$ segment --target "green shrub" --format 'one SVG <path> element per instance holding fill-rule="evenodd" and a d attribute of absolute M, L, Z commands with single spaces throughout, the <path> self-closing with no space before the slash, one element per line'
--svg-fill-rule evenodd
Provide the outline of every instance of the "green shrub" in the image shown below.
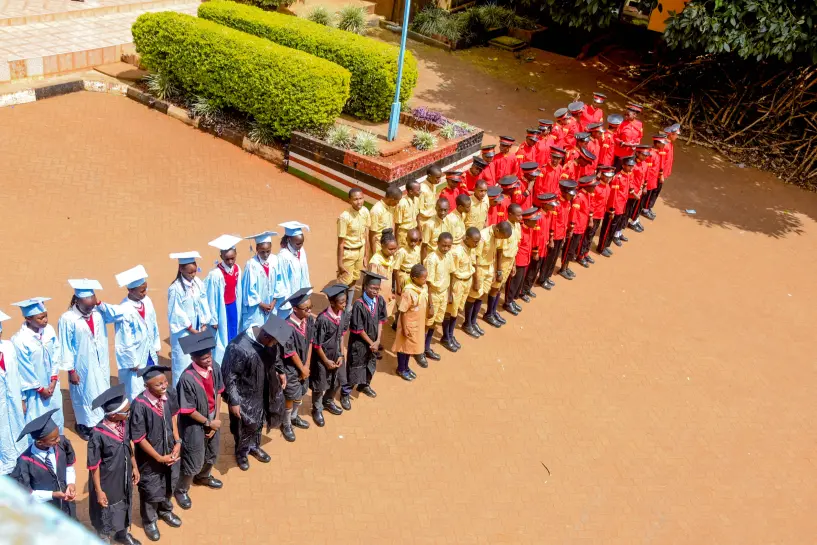
<path fill-rule="evenodd" d="M 348 113 L 369 120 L 380 121 L 388 118 L 395 91 L 397 71 L 398 47 L 336 29 L 330 29 L 301 18 L 270 12 L 224 0 L 214 0 L 200 4 L 198 16 L 241 31 L 268 39 L 278 44 L 303 51 L 336 63 L 348 69 L 352 74 L 350 99 L 345 108 Z M 401 101 L 408 100 L 417 81 L 418 74 L 416 61 L 411 53 L 406 52 L 401 92 Z"/>
<path fill-rule="evenodd" d="M 447 10 L 434 6 L 428 6 L 415 15 L 414 19 L 410 25 L 411 30 L 428 37 L 435 35 L 442 36 L 454 45 L 462 36 L 462 31 L 461 26 L 457 17 L 451 15 Z"/>
<path fill-rule="evenodd" d="M 307 18 L 308 20 L 320 25 L 329 27 L 333 26 L 334 16 L 325 6 L 316 6 L 308 13 Z"/>
<path fill-rule="evenodd" d="M 432 149 L 437 146 L 437 138 L 430 132 L 422 130 L 417 130 L 414 134 L 412 141 L 412 145 L 419 150 L 423 151 Z"/>
<path fill-rule="evenodd" d="M 178 92 L 170 78 L 160 72 L 156 73 L 150 74 L 144 78 L 148 91 L 160 100 L 166 100 L 173 96 Z"/>
<path fill-rule="evenodd" d="M 167 74 L 187 94 L 205 96 L 214 107 L 220 109 L 231 108 L 252 116 L 256 122 L 267 127 L 279 138 L 288 138 L 293 130 L 332 125 L 348 98 L 350 75 L 348 71 L 335 64 L 300 51 L 293 50 L 196 17 L 172 12 L 142 13 L 132 27 L 134 42 L 144 64 L 152 71 Z"/>
<path fill-rule="evenodd" d="M 247 135 L 247 136 L 253 143 L 267 145 L 272 145 L 274 142 L 274 135 L 268 127 L 264 125 L 260 125 L 256 122 L 252 122 L 251 127 Z"/>
<path fill-rule="evenodd" d="M 365 7 L 349 5 L 342 8 L 338 13 L 338 28 L 359 35 L 365 35 L 367 32 L 367 19 L 368 13 Z"/>
<path fill-rule="evenodd" d="M 220 114 L 220 110 L 214 103 L 214 102 L 203 96 L 195 96 L 191 105 L 190 110 L 194 117 L 199 119 L 207 125 L 216 121 Z"/>
<path fill-rule="evenodd" d="M 325 139 L 331 145 L 343 149 L 351 149 L 354 144 L 354 138 L 352 130 L 349 126 L 341 124 L 336 124 L 328 130 Z"/>
<path fill-rule="evenodd" d="M 280 6 L 287 7 L 294 3 L 294 0 L 232 0 L 242 3 L 258 7 L 265 10 L 270 11 L 274 11 Z"/>

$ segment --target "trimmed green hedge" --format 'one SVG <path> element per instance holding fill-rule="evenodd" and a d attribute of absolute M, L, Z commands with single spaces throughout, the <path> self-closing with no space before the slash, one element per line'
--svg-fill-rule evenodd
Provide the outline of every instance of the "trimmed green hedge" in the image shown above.
<path fill-rule="evenodd" d="M 134 42 L 144 64 L 152 71 L 161 72 L 188 93 L 205 96 L 218 108 L 229 107 L 250 115 L 261 125 L 268 127 L 276 137 L 288 138 L 292 131 L 332 125 L 349 97 L 350 74 L 346 69 L 326 60 L 192 16 L 171 12 L 141 14 L 132 27 Z"/>
<path fill-rule="evenodd" d="M 295 1 L 291 0 L 233 0 L 245 4 L 256 6 L 265 10 L 276 10 L 279 6 L 283 6 L 287 7 L 291 5 Z"/>
<path fill-rule="evenodd" d="M 279 13 L 271 12 L 225 0 L 214 0 L 200 4 L 198 11 L 199 17 L 220 23 L 226 26 L 268 39 L 278 44 L 300 50 L 336 63 L 348 69 L 352 74 L 350 99 L 344 109 L 347 113 L 369 120 L 380 121 L 389 117 L 396 87 L 398 48 L 373 39 L 317 24 L 305 19 Z M 405 57 L 401 94 L 401 102 L 407 102 L 416 84 L 418 75 L 417 62 L 408 50 Z"/>

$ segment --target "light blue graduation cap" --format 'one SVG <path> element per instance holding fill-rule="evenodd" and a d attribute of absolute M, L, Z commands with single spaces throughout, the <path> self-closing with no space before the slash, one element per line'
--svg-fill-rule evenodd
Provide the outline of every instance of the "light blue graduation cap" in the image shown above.
<path fill-rule="evenodd" d="M 290 237 L 300 235 L 302 235 L 304 231 L 309 232 L 309 226 L 300 222 L 296 221 L 287 221 L 278 225 L 285 229 L 285 235 Z"/>
<path fill-rule="evenodd" d="M 50 298 L 40 297 L 36 297 L 19 302 L 13 303 L 11 304 L 20 308 L 24 317 L 29 317 L 46 312 L 46 308 L 43 303 L 50 300 Z"/>
<path fill-rule="evenodd" d="M 101 285 L 97 280 L 87 279 L 69 279 L 68 282 L 70 286 L 74 289 L 75 296 L 79 298 L 84 298 L 93 296 L 95 290 L 101 290 L 103 289 Z"/>
<path fill-rule="evenodd" d="M 213 240 L 208 243 L 208 245 L 216 248 L 222 251 L 227 251 L 235 248 L 242 239 L 241 237 L 227 234 L 224 234 Z"/>
<path fill-rule="evenodd" d="M 273 236 L 278 236 L 278 233 L 273 231 L 263 231 L 265 232 L 250 236 L 244 238 L 247 239 L 254 239 L 256 244 L 262 244 L 271 242 Z"/>
<path fill-rule="evenodd" d="M 0 311 L 0 332 L 2 332 L 2 322 L 10 319 L 10 316 L 9 316 L 2 311 Z"/>
<path fill-rule="evenodd" d="M 172 259 L 177 259 L 180 266 L 181 265 L 195 263 L 196 259 L 200 259 L 201 257 L 199 253 L 195 251 L 190 251 L 186 252 L 176 253 L 172 253 L 168 256 Z"/>
<path fill-rule="evenodd" d="M 117 282 L 120 287 L 125 287 L 128 289 L 134 289 L 143 285 L 148 277 L 148 275 L 145 269 L 142 265 L 137 265 L 137 266 L 116 275 L 115 276 Z"/>

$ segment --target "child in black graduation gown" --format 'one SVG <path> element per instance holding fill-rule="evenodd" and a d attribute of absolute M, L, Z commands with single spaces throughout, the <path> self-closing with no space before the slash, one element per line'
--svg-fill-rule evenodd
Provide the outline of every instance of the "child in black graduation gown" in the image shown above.
<path fill-rule="evenodd" d="M 150 366 L 139 372 L 145 383 L 146 389 L 133 400 L 130 422 L 130 433 L 135 446 L 135 456 L 140 476 L 138 487 L 140 499 L 140 510 L 145 533 L 151 541 L 159 541 L 160 533 L 156 523 L 160 518 L 171 527 L 179 527 L 182 521 L 173 512 L 173 505 L 170 499 L 178 480 L 181 443 L 175 418 L 179 411 L 175 393 L 168 387 L 169 383 L 165 374 L 171 368 L 163 366 Z"/>
<path fill-rule="evenodd" d="M 315 319 L 310 313 L 312 304 L 309 298 L 312 293 L 312 288 L 301 288 L 286 301 L 292 305 L 292 312 L 285 321 L 292 330 L 292 334 L 283 345 L 283 363 L 286 376 L 286 386 L 284 390 L 286 407 L 285 414 L 281 427 L 282 435 L 287 441 L 292 442 L 296 440 L 293 426 L 303 429 L 309 429 L 309 423 L 299 416 L 303 396 L 306 392 L 307 386 L 306 382 L 309 376 L 309 352 L 314 334 Z"/>
<path fill-rule="evenodd" d="M 193 483 L 215 489 L 222 489 L 223 483 L 211 475 L 211 471 L 217 459 L 220 441 L 220 416 L 221 395 L 224 389 L 220 367 L 212 357 L 212 350 L 217 344 L 212 330 L 208 329 L 200 333 L 180 338 L 180 344 L 184 353 L 191 356 L 192 362 L 182 374 L 177 385 L 180 414 L 178 422 L 179 433 L 182 440 L 181 463 L 181 475 L 174 494 L 178 505 L 184 509 L 189 509 L 193 504 L 187 492 Z"/>
<path fill-rule="evenodd" d="M 322 412 L 324 408 L 333 415 L 340 415 L 344 411 L 336 405 L 333 398 L 342 383 L 342 377 L 345 370 L 345 352 L 343 348 L 343 338 L 348 330 L 348 316 L 345 310 L 347 302 L 347 285 L 337 284 L 323 289 L 329 300 L 329 306 L 317 316 L 315 327 L 315 332 L 313 337 L 309 380 L 312 391 L 312 417 L 317 426 L 323 427 L 325 423 Z"/>
<path fill-rule="evenodd" d="M 103 539 L 113 538 L 113 542 L 128 545 L 137 545 L 141 543 L 130 534 L 133 486 L 139 482 L 139 473 L 135 466 L 133 448 L 127 423 L 130 406 L 124 384 L 120 384 L 105 391 L 93 401 L 92 409 L 102 408 L 105 412 L 104 419 L 92 429 L 87 448 L 87 464 L 90 474 L 89 493 L 89 512 L 92 525 Z"/>
<path fill-rule="evenodd" d="M 382 331 L 382 325 L 387 319 L 387 312 L 386 303 L 383 297 L 379 295 L 381 280 L 386 280 L 383 276 L 363 270 L 363 294 L 354 304 L 351 312 L 346 384 L 342 385 L 341 401 L 342 407 L 346 410 L 352 409 L 350 396 L 353 386 L 357 385 L 358 391 L 372 398 L 376 397 L 376 393 L 371 387 L 371 381 L 376 370 L 377 355 L 379 351 Z"/>
<path fill-rule="evenodd" d="M 69 517 L 76 519 L 76 507 L 74 502 L 76 498 L 75 453 L 69 440 L 59 434 L 59 429 L 50 416 L 59 409 L 52 409 L 29 422 L 23 429 L 17 440 L 21 440 L 28 434 L 34 441 L 20 456 L 10 476 L 28 490 L 37 501 L 50 503 Z"/>

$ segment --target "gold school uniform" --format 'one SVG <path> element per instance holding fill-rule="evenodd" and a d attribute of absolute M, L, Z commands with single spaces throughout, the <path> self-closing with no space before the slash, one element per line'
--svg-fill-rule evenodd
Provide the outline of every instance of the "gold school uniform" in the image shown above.
<path fill-rule="evenodd" d="M 410 198 L 404 195 L 400 200 L 395 208 L 394 216 L 394 220 L 396 227 L 396 236 L 399 248 L 407 245 L 407 233 L 409 230 L 417 227 L 417 206 L 418 198 Z"/>
<path fill-rule="evenodd" d="M 464 218 L 465 228 L 475 227 L 480 230 L 485 227 L 487 221 L 488 211 L 490 204 L 488 197 L 486 196 L 480 201 L 471 194 L 471 208 Z"/>
<path fill-rule="evenodd" d="M 429 289 L 430 302 L 433 306 L 434 313 L 432 317 L 428 318 L 426 322 L 427 327 L 442 322 L 446 310 L 451 271 L 451 253 L 444 255 L 436 250 L 428 254 L 424 264 L 427 270 L 427 285 Z"/>
<path fill-rule="evenodd" d="M 460 244 L 453 247 L 449 253 L 452 259 L 452 271 L 453 276 L 451 288 L 452 294 L 452 302 L 448 303 L 447 313 L 455 317 L 464 307 L 472 282 L 472 278 L 475 272 L 476 248 L 469 248 L 464 244 Z"/>
<path fill-rule="evenodd" d="M 436 215 L 423 225 L 422 230 L 422 235 L 423 243 L 427 244 L 432 251 L 436 250 L 439 236 L 442 232 L 450 232 L 456 243 L 456 236 L 455 232 L 459 233 L 460 241 L 464 235 L 464 224 L 458 212 L 451 212 L 442 220 Z"/>
<path fill-rule="evenodd" d="M 475 254 L 475 273 L 478 278 L 476 290 L 472 289 L 468 296 L 475 299 L 480 298 L 489 292 L 493 283 L 495 275 L 495 263 L 497 248 L 497 243 L 500 242 L 495 236 L 493 226 L 489 226 L 480 231 L 481 235 L 481 239 L 477 246 Z"/>
<path fill-rule="evenodd" d="M 435 208 L 437 199 L 436 189 L 427 179 L 420 184 L 420 194 L 417 200 L 417 210 L 419 217 L 420 224 L 418 226 L 422 232 L 423 224 L 430 220 L 436 216 Z"/>
<path fill-rule="evenodd" d="M 370 214 L 370 223 L 369 227 L 370 233 L 374 233 L 374 245 L 370 252 L 372 256 L 376 255 L 380 250 L 380 238 L 384 229 L 389 228 L 393 228 L 395 207 L 388 207 L 382 199 L 376 203 L 371 209 Z"/>
<path fill-rule="evenodd" d="M 337 221 L 338 238 L 344 239 L 342 263 L 347 272 L 338 276 L 338 282 L 351 285 L 360 277 L 360 272 L 363 266 L 366 241 L 366 231 L 369 226 L 370 218 L 369 212 L 365 207 L 358 211 L 350 208 L 340 214 Z"/>
<path fill-rule="evenodd" d="M 419 244 L 412 249 L 408 245 L 400 247 L 394 257 L 394 269 L 397 273 L 397 285 L 401 288 L 410 282 L 410 273 L 413 266 L 421 263 L 421 245 Z"/>
<path fill-rule="evenodd" d="M 458 245 L 462 243 L 465 234 L 466 228 L 463 215 L 458 211 L 455 210 L 449 213 L 444 220 L 444 227 L 446 227 L 445 231 L 451 233 L 453 240 L 453 245 Z"/>
<path fill-rule="evenodd" d="M 502 272 L 502 276 L 501 281 L 492 283 L 492 288 L 499 288 L 507 279 L 515 263 L 515 257 L 518 252 L 518 248 L 521 237 L 521 222 L 516 223 L 511 223 L 513 230 L 509 238 L 497 242 L 497 247 L 502 249 L 502 255 L 500 259 L 500 268 Z"/>
<path fill-rule="evenodd" d="M 388 257 L 384 256 L 382 252 L 378 252 L 369 259 L 369 271 L 381 275 L 387 279 L 381 283 L 381 289 L 380 294 L 387 303 L 387 312 L 390 316 L 393 305 L 394 298 L 392 294 L 392 276 L 395 265 L 395 256 Z"/>

